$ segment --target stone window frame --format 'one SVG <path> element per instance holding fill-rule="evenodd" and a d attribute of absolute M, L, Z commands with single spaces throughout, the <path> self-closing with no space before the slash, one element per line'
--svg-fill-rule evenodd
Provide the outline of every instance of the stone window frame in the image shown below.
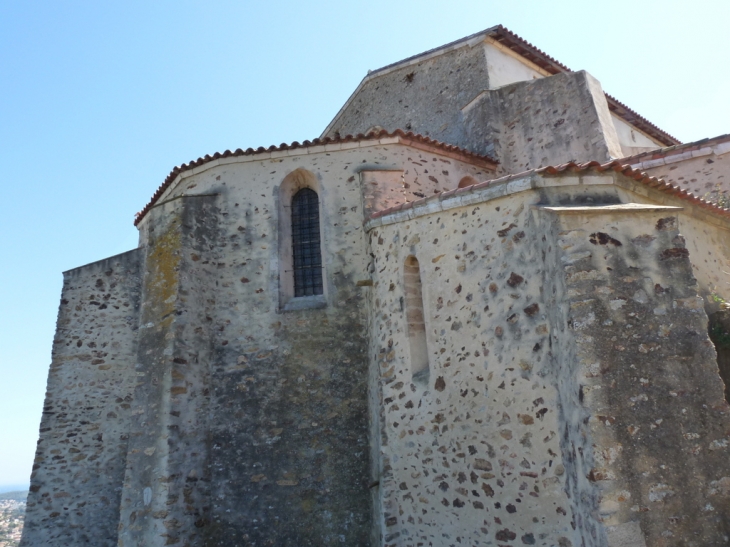
<path fill-rule="evenodd" d="M 307 169 L 300 167 L 286 175 L 279 186 L 278 193 L 278 244 L 279 304 L 279 310 L 283 312 L 307 309 L 323 308 L 327 306 L 328 296 L 328 285 L 326 271 L 324 225 L 322 188 L 317 176 Z M 295 297 L 294 290 L 291 203 L 295 194 L 304 188 L 308 188 L 317 193 L 319 205 L 320 252 L 322 257 L 322 294 L 318 295 Z"/>

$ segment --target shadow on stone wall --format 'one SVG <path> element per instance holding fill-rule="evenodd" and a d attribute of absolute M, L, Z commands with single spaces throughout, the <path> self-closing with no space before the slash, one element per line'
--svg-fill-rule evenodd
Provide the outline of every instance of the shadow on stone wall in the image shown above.
<path fill-rule="evenodd" d="M 721 310 L 709 315 L 709 325 L 708 323 L 709 336 L 713 343 L 716 349 L 719 372 L 724 384 L 725 399 L 730 403 L 730 390 L 728 386 L 730 385 L 730 309 Z"/>

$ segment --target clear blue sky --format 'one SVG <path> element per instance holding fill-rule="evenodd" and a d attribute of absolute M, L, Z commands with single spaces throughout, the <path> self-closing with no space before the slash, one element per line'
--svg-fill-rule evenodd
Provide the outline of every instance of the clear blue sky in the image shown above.
<path fill-rule="evenodd" d="M 0 490 L 27 485 L 36 442 L 62 279 L 62 271 L 136 247 L 137 238 L 132 217 L 146 202 L 174 165 L 217 151 L 316 138 L 369 70 L 501 23 L 573 69 L 586 69 L 601 81 L 604 89 L 683 142 L 730 132 L 730 76 L 726 64 L 730 1 L 703 1 L 448 0 L 288 1 L 77 1 L 0 0 L 0 208 Z"/>

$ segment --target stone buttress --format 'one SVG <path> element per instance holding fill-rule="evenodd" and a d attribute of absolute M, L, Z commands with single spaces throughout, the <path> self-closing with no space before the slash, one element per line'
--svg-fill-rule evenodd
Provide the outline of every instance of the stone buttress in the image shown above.
<path fill-rule="evenodd" d="M 619 206 L 595 207 L 546 207 L 544 229 L 554 253 L 545 286 L 552 298 L 550 316 L 556 326 L 550 340 L 560 390 L 561 446 L 576 529 L 587 545 L 686 546 L 721 545 L 730 538 L 730 467 L 726 450 L 730 428 L 730 410 L 724 398 L 714 347 L 708 336 L 707 318 L 681 231 L 677 207 L 655 207 L 648 205 L 642 208 Z"/>
<path fill-rule="evenodd" d="M 134 376 L 135 388 L 119 525 L 119 547 L 161 544 L 202 545 L 209 524 L 210 452 L 209 442 L 210 346 L 209 310 L 211 306 L 208 251 L 216 237 L 215 196 L 207 195 L 173 200 L 153 210 L 146 252 L 146 267 L 142 284 L 143 303 L 140 314 L 140 330 Z"/>

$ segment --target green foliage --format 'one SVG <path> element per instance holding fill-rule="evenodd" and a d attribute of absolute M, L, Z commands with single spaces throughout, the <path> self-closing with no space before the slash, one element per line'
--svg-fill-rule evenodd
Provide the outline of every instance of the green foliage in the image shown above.
<path fill-rule="evenodd" d="M 710 325 L 709 334 L 710 338 L 716 347 L 730 348 L 730 334 L 719 324 L 715 323 Z"/>
<path fill-rule="evenodd" d="M 720 207 L 726 209 L 730 209 L 730 196 L 728 195 L 726 190 L 722 190 L 719 183 L 715 185 L 714 189 L 704 195 L 703 198 L 707 201 L 711 202 Z"/>

